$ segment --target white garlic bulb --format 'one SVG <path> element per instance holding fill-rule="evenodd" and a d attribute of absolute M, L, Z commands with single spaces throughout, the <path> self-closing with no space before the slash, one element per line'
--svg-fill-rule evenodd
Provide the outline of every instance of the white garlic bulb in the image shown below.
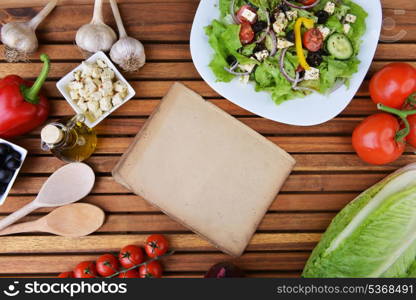
<path fill-rule="evenodd" d="M 112 28 L 107 25 L 103 22 L 102 9 L 102 0 L 95 0 L 93 16 L 91 22 L 80 27 L 76 34 L 76 44 L 82 49 L 87 52 L 94 53 L 100 51 L 108 51 L 116 40 L 116 35 Z"/>
<path fill-rule="evenodd" d="M 113 61 L 120 66 L 123 70 L 128 72 L 132 72 L 136 71 L 144 65 L 146 60 L 144 48 L 142 43 L 136 39 L 128 37 L 121 18 L 119 10 L 117 6 L 116 0 L 110 0 L 111 7 L 116 21 L 119 32 L 120 37 L 118 41 L 113 45 L 110 52 L 110 56 Z"/>
<path fill-rule="evenodd" d="M 12 22 L 4 25 L 1 30 L 1 40 L 5 47 L 5 57 L 7 61 L 12 62 L 23 60 L 27 60 L 27 56 L 36 51 L 38 47 L 38 41 L 35 32 L 36 29 L 43 20 L 47 17 L 57 4 L 57 0 L 53 0 L 48 2 L 48 3 L 34 18 L 27 22 Z"/>

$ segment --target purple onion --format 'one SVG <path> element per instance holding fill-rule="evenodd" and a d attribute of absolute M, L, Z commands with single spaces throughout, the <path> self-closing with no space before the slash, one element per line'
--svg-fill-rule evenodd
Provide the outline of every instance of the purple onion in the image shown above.
<path fill-rule="evenodd" d="M 297 5 L 292 3 L 287 0 L 283 0 L 283 2 L 287 4 L 289 6 L 293 8 L 300 9 L 307 9 L 312 8 L 318 5 L 320 1 L 321 0 L 318 0 L 314 3 L 310 5 L 304 6 Z"/>
<path fill-rule="evenodd" d="M 230 13 L 234 22 L 237 24 L 241 24 L 240 23 L 236 17 L 234 9 L 235 5 L 235 0 L 231 0 L 230 7 Z"/>
<path fill-rule="evenodd" d="M 270 56 L 274 56 L 277 52 L 277 39 L 275 34 L 273 30 L 269 30 L 268 34 L 269 34 L 272 40 L 272 47 L 273 47 L 271 51 L 270 52 Z"/>
<path fill-rule="evenodd" d="M 243 76 L 251 74 L 248 72 L 238 72 L 234 71 L 235 69 L 234 67 L 234 70 L 231 66 L 231 68 L 224 67 L 224 71 L 225 69 L 228 73 L 238 76 Z"/>
<path fill-rule="evenodd" d="M 289 76 L 289 75 L 286 71 L 284 65 L 284 61 L 288 48 L 284 48 L 282 51 L 279 61 L 279 67 L 282 74 L 289 82 L 294 83 L 296 79 Z"/>

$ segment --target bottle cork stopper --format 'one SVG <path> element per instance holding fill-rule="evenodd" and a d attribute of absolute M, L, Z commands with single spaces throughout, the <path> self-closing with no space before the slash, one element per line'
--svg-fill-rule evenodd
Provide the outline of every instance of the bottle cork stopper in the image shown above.
<path fill-rule="evenodd" d="M 41 138 L 45 143 L 50 144 L 55 144 L 60 142 L 63 138 L 63 134 L 62 130 L 57 127 L 57 126 L 49 124 L 50 125 L 45 126 L 41 131 Z"/>

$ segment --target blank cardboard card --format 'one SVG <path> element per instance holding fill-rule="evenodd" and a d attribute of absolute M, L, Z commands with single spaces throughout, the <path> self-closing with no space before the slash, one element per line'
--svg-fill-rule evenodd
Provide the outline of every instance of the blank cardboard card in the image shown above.
<path fill-rule="evenodd" d="M 176 82 L 161 103 L 121 159 L 113 171 L 113 177 L 117 181 L 159 208 L 169 216 L 203 237 L 228 254 L 238 256 L 242 254 L 271 203 L 294 166 L 295 161 L 290 155 L 262 136 L 184 86 Z"/>

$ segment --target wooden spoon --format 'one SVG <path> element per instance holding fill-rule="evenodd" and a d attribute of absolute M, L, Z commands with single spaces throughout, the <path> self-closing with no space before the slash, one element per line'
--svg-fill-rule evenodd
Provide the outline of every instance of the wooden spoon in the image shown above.
<path fill-rule="evenodd" d="M 22 223 L 10 226 L 5 229 L 0 231 L 0 236 L 26 232 L 46 232 L 66 237 L 79 237 L 88 235 L 99 229 L 103 224 L 105 216 L 103 210 L 94 205 L 83 203 L 78 203 L 61 207 L 56 209 L 47 215 L 35 221 Z"/>
<path fill-rule="evenodd" d="M 80 200 L 89 194 L 93 187 L 95 180 L 95 175 L 92 169 L 87 165 L 83 163 L 73 163 L 63 166 L 52 174 L 43 185 L 36 199 L 12 214 L 0 221 L 0 230 L 1 230 L 14 223 L 31 212 L 42 207 L 56 207 L 66 205 Z"/>

